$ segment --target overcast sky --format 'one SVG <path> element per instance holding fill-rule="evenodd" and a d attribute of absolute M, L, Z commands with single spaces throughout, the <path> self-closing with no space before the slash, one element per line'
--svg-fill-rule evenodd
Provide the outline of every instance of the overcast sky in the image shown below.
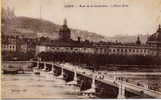
<path fill-rule="evenodd" d="M 37 18 L 40 18 L 40 4 L 42 7 L 42 11 L 41 11 L 43 20 L 44 19 L 49 20 L 57 24 L 62 24 L 64 18 L 67 18 L 69 28 L 73 28 L 80 29 L 98 33 L 99 34 L 107 36 L 112 36 L 120 34 L 125 35 L 130 35 L 147 34 L 151 34 L 155 32 L 157 27 L 158 27 L 159 22 L 161 25 L 161 0 L 3 0 L 3 3 L 6 7 L 7 5 L 15 9 L 15 12 L 16 16 L 25 16 Z M 107 5 L 118 4 L 118 5 L 122 4 L 126 4 L 129 6 L 127 7 L 114 7 L 86 8 L 82 8 L 78 7 L 70 8 L 64 8 L 64 4 L 73 4 L 77 5 L 82 4 L 102 4 Z"/>

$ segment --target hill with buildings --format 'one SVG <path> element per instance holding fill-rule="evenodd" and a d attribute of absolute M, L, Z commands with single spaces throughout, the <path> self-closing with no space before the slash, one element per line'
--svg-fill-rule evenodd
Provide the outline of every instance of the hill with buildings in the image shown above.
<path fill-rule="evenodd" d="M 21 33 L 26 33 L 22 35 L 33 37 L 37 37 L 46 36 L 52 39 L 56 39 L 60 36 L 58 34 L 60 27 L 61 29 L 61 25 L 56 24 L 52 22 L 46 20 L 42 20 L 34 18 L 24 17 L 15 17 L 10 21 L 6 21 L 10 19 L 8 19 L 5 21 L 4 22 L 4 26 L 3 24 L 2 30 L 6 30 L 9 31 L 4 33 L 11 35 L 16 33 L 12 31 L 15 30 L 21 31 L 19 32 Z M 111 37 L 105 37 L 97 34 L 93 32 L 90 32 L 82 30 L 75 29 L 71 29 L 71 37 L 73 40 L 77 40 L 78 36 L 81 37 L 82 40 L 86 40 L 98 42 L 99 41 L 113 41 L 115 42 L 116 40 L 122 42 L 135 42 L 137 38 L 137 34 L 136 36 L 118 35 Z M 139 35 L 142 42 L 145 43 L 147 39 L 148 35 Z M 34 33 L 35 34 L 30 34 L 30 33 Z M 37 34 L 38 33 L 40 34 Z"/>
<path fill-rule="evenodd" d="M 24 17 L 14 17 L 11 19 L 7 19 L 3 20 L 3 25 L 2 27 L 3 33 L 10 35 L 18 34 L 16 32 L 12 32 L 15 30 L 19 32 L 20 33 L 26 33 L 22 35 L 26 35 L 25 36 L 27 35 L 25 34 L 33 33 L 35 34 L 31 34 L 30 38 L 31 37 L 38 37 L 36 36 L 40 37 L 43 36 L 48 37 L 52 39 L 57 39 L 59 35 L 58 34 L 59 30 L 61 27 L 61 25 L 56 24 L 52 22 L 46 20 L 42 20 L 34 18 Z M 76 29 L 71 29 L 71 37 L 73 40 L 77 40 L 78 37 L 81 37 L 82 40 L 86 40 L 98 42 L 99 41 L 104 41 L 107 39 L 102 36 L 95 33 L 84 31 Z"/>

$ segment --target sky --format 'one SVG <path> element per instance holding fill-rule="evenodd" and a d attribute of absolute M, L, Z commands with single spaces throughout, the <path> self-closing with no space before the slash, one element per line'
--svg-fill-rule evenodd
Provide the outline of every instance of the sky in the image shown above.
<path fill-rule="evenodd" d="M 58 24 L 62 25 L 63 23 L 64 18 L 66 18 L 68 22 L 68 26 L 71 28 L 85 30 L 90 32 L 94 32 L 101 35 L 105 36 L 126 35 L 134 35 L 147 34 L 151 34 L 155 32 L 158 27 L 158 24 L 161 24 L 161 0 L 3 0 L 3 5 L 1 6 L 9 6 L 9 7 L 14 9 L 15 11 L 16 16 L 25 16 L 29 17 L 40 18 L 40 7 L 41 9 L 41 18 L 44 19 L 49 20 L 57 24 Z M 107 5 L 111 7 L 88 7 L 90 8 L 77 7 L 81 4 L 82 5 L 88 5 L 86 4 L 95 5 Z M 128 7 L 113 7 L 114 3 L 116 5 L 128 5 Z M 73 7 L 64 7 L 64 5 L 72 4 L 75 6 Z"/>

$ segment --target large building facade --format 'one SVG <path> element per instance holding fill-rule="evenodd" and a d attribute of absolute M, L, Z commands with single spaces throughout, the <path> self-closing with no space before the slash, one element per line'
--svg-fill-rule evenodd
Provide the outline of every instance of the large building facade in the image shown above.
<path fill-rule="evenodd" d="M 150 56 L 161 56 L 161 46 L 157 44 L 161 40 L 160 35 L 161 37 L 161 28 L 159 25 L 159 27 L 156 33 L 155 33 L 151 36 L 149 38 L 147 42 L 147 44 L 141 44 L 139 36 L 138 38 L 137 36 L 136 43 L 123 43 L 125 44 L 117 43 L 110 43 L 112 44 L 107 43 L 101 44 L 103 43 L 88 43 L 84 41 L 75 41 L 71 40 L 70 35 L 70 30 L 67 25 L 67 21 L 65 20 L 64 19 L 64 24 L 60 30 L 59 33 L 60 37 L 59 40 L 61 41 L 57 41 L 51 44 L 49 44 L 41 45 L 37 46 L 37 50 L 35 51 L 48 52 L 55 52 L 72 53 L 81 53 L 105 55 L 128 55 L 133 56 L 131 55 Z M 152 40 L 153 39 L 150 39 L 155 37 L 156 38 L 155 42 L 150 40 Z"/>
<path fill-rule="evenodd" d="M 71 53 L 82 53 L 103 55 L 128 55 L 132 56 L 133 55 L 148 56 L 161 56 L 161 48 L 157 48 L 159 49 L 146 45 L 140 45 L 142 46 L 133 45 L 114 45 L 98 46 L 94 45 L 84 46 L 71 46 L 73 45 L 69 46 L 52 46 L 42 45 L 44 46 L 39 46 L 39 51 L 44 52 L 54 52 Z M 159 51 L 159 55 L 158 55 L 158 51 Z"/>

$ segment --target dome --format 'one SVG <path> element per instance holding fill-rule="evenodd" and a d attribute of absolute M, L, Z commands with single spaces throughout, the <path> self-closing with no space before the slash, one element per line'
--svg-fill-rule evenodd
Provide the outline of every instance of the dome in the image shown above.
<path fill-rule="evenodd" d="M 147 41 L 148 43 L 155 42 L 159 43 L 157 42 L 161 43 L 161 27 L 160 24 L 156 32 L 149 37 Z"/>
<path fill-rule="evenodd" d="M 63 26 L 60 28 L 59 33 L 59 39 L 64 41 L 68 41 L 72 39 L 70 38 L 71 32 L 67 25 L 67 20 L 65 18 Z"/>

